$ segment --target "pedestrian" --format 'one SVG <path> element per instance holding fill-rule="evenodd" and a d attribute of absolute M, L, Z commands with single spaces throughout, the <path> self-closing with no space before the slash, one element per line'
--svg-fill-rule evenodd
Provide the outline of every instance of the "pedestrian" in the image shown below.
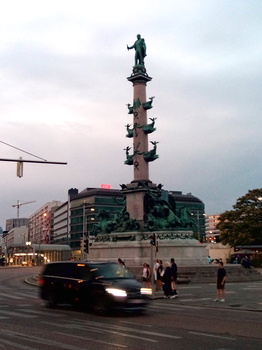
<path fill-rule="evenodd" d="M 223 263 L 221 260 L 218 264 L 217 279 L 217 298 L 212 301 L 218 302 L 216 301 L 225 302 L 225 289 L 226 275 L 226 271 L 224 267 L 223 268 Z M 220 298 L 221 296 L 221 300 Z"/>
<path fill-rule="evenodd" d="M 143 266 L 143 274 L 142 278 L 144 286 L 147 288 L 151 288 L 151 280 L 150 282 L 151 277 L 151 273 L 150 266 L 148 264 L 144 263 Z"/>
<path fill-rule="evenodd" d="M 172 273 L 171 269 L 170 264 L 171 263 L 167 262 L 165 264 L 165 269 L 163 277 L 163 282 L 164 298 L 175 298 L 174 294 L 173 296 L 172 293 L 171 283 L 172 279 Z"/>
<path fill-rule="evenodd" d="M 177 295 L 176 285 L 177 277 L 177 264 L 175 262 L 174 258 L 171 258 L 171 282 L 172 294 L 174 297 L 174 299 Z"/>
<path fill-rule="evenodd" d="M 163 265 L 162 260 L 159 260 L 159 266 L 157 270 L 156 288 L 156 292 L 157 291 L 162 289 L 163 282 L 162 281 L 164 273 L 164 269 Z"/>
<path fill-rule="evenodd" d="M 241 262 L 244 268 L 250 268 L 250 261 L 248 256 L 245 256 L 242 260 L 242 262 Z"/>
<path fill-rule="evenodd" d="M 159 260 L 157 259 L 154 266 L 154 272 L 153 270 L 154 274 L 154 282 L 156 285 L 157 277 L 157 272 L 159 265 Z M 157 290 L 157 285 L 156 287 L 156 292 Z"/>

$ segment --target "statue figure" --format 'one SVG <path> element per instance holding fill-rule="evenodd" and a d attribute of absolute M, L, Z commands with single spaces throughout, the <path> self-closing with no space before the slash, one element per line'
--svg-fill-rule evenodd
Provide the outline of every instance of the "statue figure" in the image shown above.
<path fill-rule="evenodd" d="M 153 132 L 157 129 L 153 126 L 155 125 L 155 120 L 158 118 L 148 118 L 153 122 L 149 124 L 143 126 L 142 128 L 145 134 L 148 134 Z"/>
<path fill-rule="evenodd" d="M 133 106 L 132 106 L 129 104 L 127 104 L 128 110 L 128 114 L 133 114 Z"/>
<path fill-rule="evenodd" d="M 173 211 L 169 203 L 159 197 L 160 193 L 159 192 L 155 193 L 148 188 L 147 194 L 145 198 L 146 212 L 144 219 L 144 227 L 151 231 L 153 230 L 157 230 L 174 228 L 180 225 L 180 219 Z"/>
<path fill-rule="evenodd" d="M 124 150 L 126 151 L 126 159 L 125 164 L 129 165 L 133 165 L 133 159 L 134 155 L 129 155 L 129 150 L 130 152 L 131 147 L 127 146 Z"/>
<path fill-rule="evenodd" d="M 153 161 L 158 158 L 158 154 L 157 156 L 156 151 L 158 142 L 154 141 L 155 142 L 151 141 L 150 141 L 153 145 L 154 146 L 152 150 L 143 153 L 144 159 L 144 160 L 148 162 Z"/>
<path fill-rule="evenodd" d="M 153 106 L 152 107 L 153 99 L 156 97 L 152 96 L 154 97 L 149 97 L 149 100 L 151 100 L 144 103 L 143 104 L 143 108 L 146 110 L 151 109 Z"/>
<path fill-rule="evenodd" d="M 141 36 L 140 34 L 137 35 L 137 39 L 134 44 L 134 45 L 129 47 L 127 44 L 127 49 L 129 50 L 134 48 L 136 52 L 135 53 L 135 65 L 144 65 L 144 59 L 146 56 L 146 46 L 145 41 Z"/>
<path fill-rule="evenodd" d="M 127 133 L 126 137 L 131 138 L 133 137 L 133 128 L 130 128 L 130 126 L 132 125 L 129 124 L 125 125 L 126 129 L 128 133 Z"/>

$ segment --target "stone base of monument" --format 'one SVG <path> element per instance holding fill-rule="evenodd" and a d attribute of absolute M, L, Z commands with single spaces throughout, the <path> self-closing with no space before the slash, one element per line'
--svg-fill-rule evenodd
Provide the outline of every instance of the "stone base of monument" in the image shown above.
<path fill-rule="evenodd" d="M 95 241 L 90 248 L 90 251 L 88 255 L 88 260 L 111 261 L 117 261 L 119 257 L 125 262 L 126 266 L 130 267 L 133 271 L 139 269 L 141 273 L 143 263 L 151 264 L 152 259 L 161 259 L 164 266 L 166 261 L 170 262 L 170 258 L 174 258 L 178 266 L 191 266 L 208 265 L 207 257 L 208 253 L 205 244 L 200 244 L 197 240 L 192 238 L 192 231 L 157 231 L 158 240 L 157 241 L 158 245 L 157 249 L 149 243 L 153 232 L 129 232 L 105 234 L 98 235 Z"/>

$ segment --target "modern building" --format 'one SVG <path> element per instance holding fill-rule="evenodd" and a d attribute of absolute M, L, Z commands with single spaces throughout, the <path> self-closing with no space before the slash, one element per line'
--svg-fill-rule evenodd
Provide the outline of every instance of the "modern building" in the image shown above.
<path fill-rule="evenodd" d="M 218 243 L 219 241 L 219 230 L 217 229 L 217 225 L 219 222 L 219 220 L 220 214 L 213 214 L 209 215 L 206 215 L 205 222 L 206 237 L 206 241 L 210 243 Z"/>
<path fill-rule="evenodd" d="M 76 189 L 71 188 L 68 192 L 68 201 L 60 205 L 54 212 L 54 229 L 51 243 L 56 244 L 67 244 L 72 248 L 72 256 L 81 257 L 81 243 L 87 234 L 92 231 L 93 225 L 99 221 L 97 214 L 103 209 L 109 212 L 112 219 L 115 214 L 123 209 L 124 203 L 123 193 L 119 190 L 100 188 L 87 188 L 80 192 Z"/>
<path fill-rule="evenodd" d="M 28 236 L 26 241 L 30 241 L 33 244 L 49 244 L 51 240 L 53 233 L 53 217 L 55 209 L 63 203 L 55 200 L 51 202 L 48 202 L 41 207 L 34 213 L 29 217 L 29 225 Z"/>
<path fill-rule="evenodd" d="M 6 231 L 10 231 L 12 229 L 16 227 L 24 226 L 28 227 L 29 221 L 29 219 L 27 218 L 11 218 L 6 220 Z"/>

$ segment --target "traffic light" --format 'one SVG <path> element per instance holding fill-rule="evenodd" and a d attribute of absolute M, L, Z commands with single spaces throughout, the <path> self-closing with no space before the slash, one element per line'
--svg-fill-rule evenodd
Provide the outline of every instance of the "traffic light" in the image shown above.
<path fill-rule="evenodd" d="M 17 177 L 21 178 L 23 175 L 23 162 L 19 161 L 17 163 Z M 22 159 L 21 156 L 20 159 Z"/>
<path fill-rule="evenodd" d="M 157 238 L 155 233 L 151 236 L 150 237 L 150 244 L 154 246 L 156 246 L 156 240 Z"/>
<path fill-rule="evenodd" d="M 85 253 L 89 253 L 89 243 L 88 239 L 85 239 L 84 242 L 84 251 Z"/>

